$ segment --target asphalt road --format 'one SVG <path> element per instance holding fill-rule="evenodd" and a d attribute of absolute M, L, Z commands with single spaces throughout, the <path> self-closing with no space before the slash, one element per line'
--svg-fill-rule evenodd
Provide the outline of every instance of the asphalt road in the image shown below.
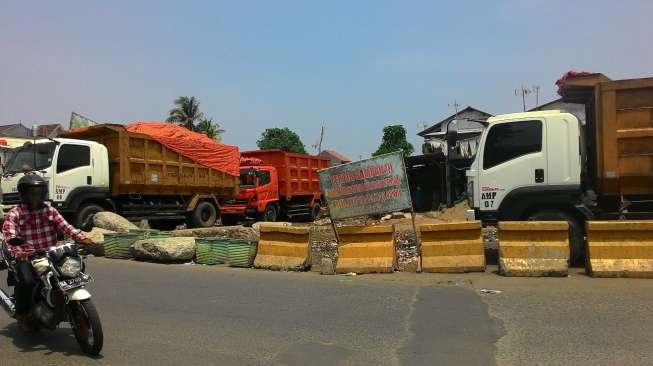
<path fill-rule="evenodd" d="M 352 277 L 182 265 L 163 265 L 93 258 L 88 267 L 97 280 L 90 288 L 104 325 L 105 343 L 102 357 L 94 359 L 81 355 L 67 325 L 54 332 L 44 331 L 34 336 L 22 336 L 12 321 L 0 313 L 0 365 L 48 364 L 55 365 L 424 365 L 525 365 L 545 364 L 630 365 L 653 364 L 653 280 L 622 280 L 594 279 L 575 274 L 569 278 L 549 279 L 522 279 L 504 278 L 491 273 L 458 275 L 412 274 L 370 275 Z M 483 294 L 481 288 L 502 290 L 496 294 Z"/>

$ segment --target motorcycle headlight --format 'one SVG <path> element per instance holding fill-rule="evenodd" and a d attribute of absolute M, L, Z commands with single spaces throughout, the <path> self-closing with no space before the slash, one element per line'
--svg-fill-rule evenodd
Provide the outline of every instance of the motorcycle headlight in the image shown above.
<path fill-rule="evenodd" d="M 73 278 L 78 276 L 82 269 L 82 263 L 80 259 L 72 257 L 66 257 L 58 267 L 59 270 L 63 276 Z"/>

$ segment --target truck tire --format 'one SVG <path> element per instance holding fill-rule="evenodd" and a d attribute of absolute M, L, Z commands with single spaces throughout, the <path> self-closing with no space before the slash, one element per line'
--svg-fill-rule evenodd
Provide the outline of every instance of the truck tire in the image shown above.
<path fill-rule="evenodd" d="M 266 208 L 262 216 L 262 221 L 271 222 L 275 222 L 277 219 L 277 211 L 275 206 L 271 204 L 266 207 Z"/>
<path fill-rule="evenodd" d="M 200 201 L 197 205 L 192 215 L 192 223 L 194 227 L 202 228 L 214 226 L 217 219 L 217 210 L 214 204 L 208 201 Z"/>
<path fill-rule="evenodd" d="M 97 204 L 88 203 L 90 204 L 84 204 L 80 207 L 75 216 L 73 225 L 77 228 L 84 231 L 89 231 L 93 228 L 92 218 L 95 214 L 106 210 Z"/>
<path fill-rule="evenodd" d="M 584 265 L 585 247 L 584 229 L 581 222 L 566 212 L 552 209 L 533 212 L 528 218 L 529 221 L 567 221 L 569 225 L 569 235 L 570 257 L 570 265 Z"/>

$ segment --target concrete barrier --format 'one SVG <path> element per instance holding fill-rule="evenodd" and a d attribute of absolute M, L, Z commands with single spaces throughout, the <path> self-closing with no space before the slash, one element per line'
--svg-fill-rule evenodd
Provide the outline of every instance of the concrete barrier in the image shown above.
<path fill-rule="evenodd" d="M 564 276 L 568 275 L 569 249 L 568 223 L 563 221 L 525 221 L 521 222 L 499 222 L 499 269 L 501 274 L 507 276 Z"/>
<path fill-rule="evenodd" d="M 592 221 L 586 223 L 588 247 L 588 273 L 594 277 L 618 277 L 641 278 L 653 278 L 653 221 Z"/>
<path fill-rule="evenodd" d="M 296 227 L 269 225 L 260 225 L 260 236 L 257 254 L 254 261 L 254 267 L 275 270 L 304 270 L 310 267 L 310 248 L 308 227 Z"/>
<path fill-rule="evenodd" d="M 421 241 L 421 250 L 422 272 L 443 272 L 456 273 L 480 271 L 484 271 L 486 265 L 481 225 L 480 221 L 472 221 L 470 222 L 457 222 L 420 225 Z"/>
<path fill-rule="evenodd" d="M 396 267 L 397 259 L 396 251 L 394 245 L 394 228 L 391 224 L 381 226 L 357 227 L 347 227 L 337 228 L 340 241 L 338 249 L 338 259 L 336 267 L 336 273 L 346 273 L 350 272 L 361 273 L 392 273 Z"/>

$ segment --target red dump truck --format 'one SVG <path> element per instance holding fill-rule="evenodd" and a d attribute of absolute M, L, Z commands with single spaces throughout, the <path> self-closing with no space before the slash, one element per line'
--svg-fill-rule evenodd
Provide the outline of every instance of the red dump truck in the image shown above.
<path fill-rule="evenodd" d="M 318 171 L 329 167 L 330 163 L 329 159 L 317 156 L 302 154 L 290 153 L 280 150 L 259 150 L 241 153 L 240 182 L 240 190 L 236 197 L 222 200 L 220 206 L 221 218 L 223 225 L 230 225 L 245 219 L 251 219 L 265 221 L 290 220 L 314 220 L 319 213 L 323 201 L 319 182 Z"/>

